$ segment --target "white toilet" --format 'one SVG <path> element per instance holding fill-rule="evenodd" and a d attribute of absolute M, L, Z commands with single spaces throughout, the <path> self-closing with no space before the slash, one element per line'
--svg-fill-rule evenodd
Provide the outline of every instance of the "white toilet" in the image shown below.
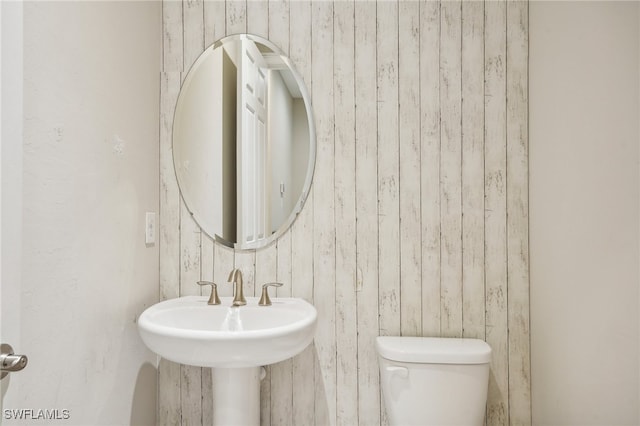
<path fill-rule="evenodd" d="M 379 356 L 382 392 L 390 426 L 401 425 L 443 426 L 447 425 L 482 426 L 484 422 L 491 354 L 491 348 L 486 342 L 476 339 L 412 337 L 377 336 L 377 349 Z"/>

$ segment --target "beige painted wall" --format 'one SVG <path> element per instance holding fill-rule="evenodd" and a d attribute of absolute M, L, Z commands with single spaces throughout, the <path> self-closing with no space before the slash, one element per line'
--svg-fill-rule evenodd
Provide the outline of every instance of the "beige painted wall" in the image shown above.
<path fill-rule="evenodd" d="M 530 195 L 532 382 L 533 423 L 539 425 L 638 425 L 639 388 L 638 305 L 639 270 L 639 148 L 639 19 L 637 2 L 532 2 L 530 8 Z"/>
<path fill-rule="evenodd" d="M 109 424 L 155 424 L 157 357 L 145 348 L 137 332 L 136 319 L 143 309 L 158 300 L 158 246 L 146 247 L 144 239 L 145 211 L 158 211 L 158 135 L 159 67 L 161 60 L 161 6 L 154 2 L 24 2 L 24 133 L 23 240 L 21 302 L 21 350 L 29 356 L 29 367 L 14 376 L 4 403 L 4 409 L 21 408 L 69 410 L 68 425 Z"/>

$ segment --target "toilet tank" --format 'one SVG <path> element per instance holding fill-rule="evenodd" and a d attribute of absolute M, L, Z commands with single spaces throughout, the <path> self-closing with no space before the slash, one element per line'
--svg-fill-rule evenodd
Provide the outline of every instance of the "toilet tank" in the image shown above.
<path fill-rule="evenodd" d="M 434 425 L 442 426 L 447 425 L 482 426 L 484 422 L 491 353 L 491 349 L 486 342 L 476 339 L 470 339 L 384 336 L 377 339 L 383 397 L 390 425 Z"/>

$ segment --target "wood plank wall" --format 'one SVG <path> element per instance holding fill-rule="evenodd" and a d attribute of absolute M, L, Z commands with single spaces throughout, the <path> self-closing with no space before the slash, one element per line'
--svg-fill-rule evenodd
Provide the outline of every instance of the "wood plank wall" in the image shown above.
<path fill-rule="evenodd" d="M 284 283 L 277 295 L 301 297 L 313 302 L 320 313 L 315 344 L 293 359 L 270 367 L 262 386 L 262 425 L 378 425 L 386 422 L 380 396 L 378 367 L 374 343 L 376 335 L 462 336 L 484 338 L 493 348 L 487 419 L 487 425 L 531 425 L 529 342 L 527 77 L 528 57 L 528 6 L 527 2 L 391 1 L 241 1 L 164 0 L 163 5 L 163 67 L 161 91 L 161 178 L 160 235 L 161 299 L 199 293 L 198 278 L 224 283 L 231 268 L 242 268 L 247 294 L 256 294 L 262 282 L 277 280 Z M 314 182 L 305 206 L 292 228 L 275 244 L 258 252 L 236 253 L 213 242 L 195 225 L 180 198 L 171 157 L 171 128 L 175 102 L 187 70 L 204 48 L 225 35 L 248 32 L 267 37 L 291 57 L 311 92 L 317 133 L 318 152 Z M 211 425 L 211 371 L 161 361 L 159 368 L 159 423 L 167 425 Z M 221 285 L 221 294 L 230 296 L 231 286 Z"/>

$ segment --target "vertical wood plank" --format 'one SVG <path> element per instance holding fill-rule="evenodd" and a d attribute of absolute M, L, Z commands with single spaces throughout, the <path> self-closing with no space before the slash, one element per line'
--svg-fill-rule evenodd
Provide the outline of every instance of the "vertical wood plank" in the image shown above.
<path fill-rule="evenodd" d="M 378 217 L 377 190 L 377 127 L 372 124 L 377 122 L 377 100 L 376 87 L 377 83 L 376 62 L 376 2 L 355 2 L 354 8 L 355 29 L 354 40 L 355 46 L 354 67 L 355 101 L 356 175 L 356 212 L 357 318 L 358 333 L 357 337 L 358 365 L 357 371 L 358 385 L 358 412 L 360 425 L 380 425 L 380 411 L 379 374 L 375 340 L 378 334 Z"/>
<path fill-rule="evenodd" d="M 399 160 L 400 217 L 400 284 L 401 335 L 418 336 L 422 334 L 421 248 L 420 217 L 421 166 L 420 161 L 421 152 L 420 135 L 420 40 L 419 3 L 415 1 L 399 2 L 399 56 L 398 60 L 399 88 Z"/>
<path fill-rule="evenodd" d="M 180 86 L 180 72 L 161 73 L 160 101 L 161 105 L 159 153 L 160 163 L 159 255 L 160 269 L 160 299 L 165 300 L 179 296 L 180 259 L 179 230 L 180 195 L 173 169 L 172 146 L 171 136 L 173 113 Z M 180 423 L 181 414 L 180 397 L 181 380 L 180 365 L 161 358 L 158 368 L 158 423 L 162 425 L 175 425 Z"/>
<path fill-rule="evenodd" d="M 289 43 L 290 23 L 289 1 L 283 0 L 268 0 L 269 14 L 269 40 L 277 46 L 287 55 L 289 55 Z"/>
<path fill-rule="evenodd" d="M 528 3 L 508 1 L 507 6 L 507 45 L 506 49 L 507 115 L 507 249 L 509 352 L 509 423 L 517 425 L 531 425 L 531 418 L 529 304 L 528 197 L 528 21 Z"/>
<path fill-rule="evenodd" d="M 485 309 L 484 266 L 484 5 L 480 2 L 462 2 L 462 9 L 462 223 L 462 256 L 463 274 L 462 279 L 463 291 L 462 295 L 463 305 L 463 336 L 484 339 L 485 335 L 485 322 L 484 313 Z"/>
<path fill-rule="evenodd" d="M 278 239 L 277 246 L 277 282 L 281 283 L 283 287 L 277 288 L 277 297 L 292 297 L 292 256 L 291 245 L 292 243 L 291 232 L 288 232 Z"/>
<path fill-rule="evenodd" d="M 314 208 L 314 184 L 311 188 L 304 207 L 293 224 L 291 232 L 291 250 L 295 255 L 295 259 L 292 263 L 291 275 L 292 285 L 291 291 L 293 297 L 300 297 L 313 303 L 314 284 L 313 265 L 314 261 L 313 250 Z M 292 405 L 292 421 L 294 425 L 310 425 L 315 423 L 315 393 L 308 390 L 316 388 L 314 368 L 315 364 L 315 345 L 311 345 L 300 354 L 292 359 L 292 386 L 293 390 Z M 305 1 L 295 1 L 289 3 L 290 13 L 296 19 L 290 19 L 290 39 L 289 47 L 290 57 L 304 81 L 307 88 L 311 91 L 311 2 Z"/>
<path fill-rule="evenodd" d="M 336 324 L 335 328 L 337 381 L 336 386 L 337 410 L 337 425 L 358 425 L 357 362 L 357 309 L 356 286 L 356 221 L 355 198 L 355 107 L 354 80 L 354 2 L 335 2 L 334 7 L 334 44 L 333 49 L 334 77 L 333 81 L 335 125 L 335 161 L 334 165 L 335 189 L 335 230 Z"/>
<path fill-rule="evenodd" d="M 159 254 L 161 263 L 160 286 L 160 299 L 164 300 L 179 297 L 180 257 L 180 215 L 180 194 L 174 171 L 172 152 L 172 128 L 173 114 L 180 87 L 180 73 L 161 73 L 161 112 L 159 157 L 160 165 L 160 203 Z"/>
<path fill-rule="evenodd" d="M 226 0 L 226 31 L 227 35 L 245 33 L 247 32 L 247 0 Z"/>
<path fill-rule="evenodd" d="M 378 1 L 377 6 L 377 93 L 378 117 L 385 117 L 378 121 L 378 210 L 379 246 L 379 258 L 385 261 L 378 264 L 380 335 L 400 335 L 400 274 L 399 219 L 399 163 L 398 124 L 398 6 L 396 2 Z"/>
<path fill-rule="evenodd" d="M 162 2 L 163 36 L 163 71 L 168 72 L 179 72 L 183 70 L 183 18 L 182 1 L 178 0 L 166 0 Z"/>
<path fill-rule="evenodd" d="M 378 264 L 379 306 L 379 335 L 400 335 L 400 251 L 399 230 L 400 226 L 399 205 L 399 159 L 398 74 L 398 2 L 377 1 L 376 42 L 377 103 L 378 123 L 377 127 L 378 159 L 378 233 L 379 239 L 378 256 L 382 261 Z M 388 421 L 385 410 L 381 407 L 381 422 L 386 425 Z"/>
<path fill-rule="evenodd" d="M 183 0 L 183 63 L 182 68 L 185 73 L 190 69 L 192 65 L 204 50 L 204 19 L 203 0 Z"/>
<path fill-rule="evenodd" d="M 505 77 L 506 45 L 506 6 L 504 1 L 485 3 L 485 263 L 486 311 L 486 340 L 492 348 L 492 364 L 489 387 L 487 413 L 487 425 L 508 425 L 508 344 L 507 311 L 506 194 L 506 85 Z"/>
<path fill-rule="evenodd" d="M 204 46 L 207 47 L 226 35 L 226 4 L 224 0 L 204 0 L 203 8 L 204 20 Z"/>
<path fill-rule="evenodd" d="M 276 255 L 277 259 L 276 264 L 277 276 L 276 281 L 282 284 L 282 286 L 271 290 L 277 297 L 292 297 L 292 271 L 293 267 L 292 260 L 292 234 L 291 230 L 284 234 L 278 239 L 276 247 Z M 256 292 L 261 293 L 261 289 L 257 285 Z"/>
<path fill-rule="evenodd" d="M 317 152 L 315 176 L 314 213 L 314 269 L 313 276 L 316 283 L 314 287 L 314 304 L 318 312 L 318 318 L 315 344 L 318 360 L 316 367 L 316 423 L 327 425 L 336 425 L 336 358 L 335 319 L 336 312 L 335 277 L 334 161 L 333 60 L 333 4 L 329 2 L 312 2 L 312 95 L 314 110 L 316 116 Z"/>
<path fill-rule="evenodd" d="M 440 246 L 441 225 L 440 220 L 440 80 L 439 76 L 440 16 L 440 2 L 426 1 L 420 2 L 420 75 L 421 145 L 421 205 L 422 249 L 422 334 L 428 336 L 440 336 L 440 301 L 441 297 Z"/>
<path fill-rule="evenodd" d="M 460 337 L 462 333 L 462 244 L 461 201 L 462 197 L 461 188 L 462 175 L 461 166 L 461 8 L 462 2 L 441 2 L 440 78 L 441 132 L 441 165 L 440 169 L 441 205 L 441 335 L 449 337 Z"/>
<path fill-rule="evenodd" d="M 247 32 L 253 34 L 266 38 L 269 38 L 269 2 L 265 0 L 258 1 L 247 1 L 246 5 L 247 15 L 246 19 L 247 21 Z"/>

